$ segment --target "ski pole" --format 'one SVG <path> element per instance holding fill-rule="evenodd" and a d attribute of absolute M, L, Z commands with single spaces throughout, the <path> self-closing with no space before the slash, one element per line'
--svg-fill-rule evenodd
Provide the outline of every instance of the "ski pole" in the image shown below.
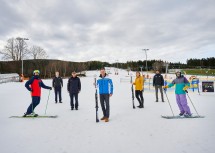
<path fill-rule="evenodd" d="M 168 97 L 166 93 L 166 89 L 164 89 L 164 92 L 165 94 L 169 105 L 173 115 L 174 117 L 174 114 L 170 103 Z"/>
<path fill-rule="evenodd" d="M 46 112 L 48 104 L 50 93 L 50 89 L 49 92 L 47 102 L 45 112 L 45 116 L 46 114 Z"/>
<path fill-rule="evenodd" d="M 187 90 L 184 91 L 186 92 L 189 99 L 194 109 L 199 117 L 200 117 L 200 116 L 197 111 L 189 95 Z"/>

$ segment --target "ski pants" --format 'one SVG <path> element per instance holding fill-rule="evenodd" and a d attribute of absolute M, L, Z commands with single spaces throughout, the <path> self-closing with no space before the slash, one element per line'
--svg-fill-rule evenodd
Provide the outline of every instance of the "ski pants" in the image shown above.
<path fill-rule="evenodd" d="M 55 102 L 58 102 L 58 94 L 59 96 L 59 101 L 61 102 L 62 101 L 61 92 L 61 87 L 56 87 L 54 88 L 55 94 Z"/>
<path fill-rule="evenodd" d="M 144 103 L 143 94 L 141 90 L 135 90 L 135 96 L 137 100 L 138 100 L 140 105 L 142 105 Z"/>
<path fill-rule="evenodd" d="M 191 113 L 190 109 L 187 103 L 186 94 L 176 94 L 176 100 L 181 113 L 185 113 L 190 115 Z"/>
<path fill-rule="evenodd" d="M 105 117 L 109 118 L 110 112 L 109 98 L 109 94 L 100 94 L 100 102 L 104 117 Z"/>
<path fill-rule="evenodd" d="M 27 110 L 26 114 L 30 114 L 34 112 L 35 107 L 40 103 L 40 97 L 36 96 L 32 96 L 32 102 L 29 106 Z"/>
<path fill-rule="evenodd" d="M 75 99 L 75 108 L 78 108 L 79 104 L 78 103 L 78 93 L 70 93 L 70 102 L 71 108 L 74 108 L 74 97 Z"/>
<path fill-rule="evenodd" d="M 158 85 L 155 85 L 156 97 L 157 102 L 158 100 L 158 88 L 160 90 L 161 96 L 162 101 L 164 101 L 163 95 L 163 91 L 162 86 Z"/>

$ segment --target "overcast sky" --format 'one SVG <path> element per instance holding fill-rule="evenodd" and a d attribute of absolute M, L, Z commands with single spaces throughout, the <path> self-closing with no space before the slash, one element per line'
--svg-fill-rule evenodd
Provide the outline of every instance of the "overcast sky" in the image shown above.
<path fill-rule="evenodd" d="M 0 0 L 0 49 L 3 49 L 6 42 L 9 38 L 24 37 L 29 38 L 28 45 L 38 45 L 45 49 L 48 54 L 50 59 L 56 59 L 74 61 L 84 61 L 97 60 L 110 62 L 112 63 L 116 61 L 123 62 L 134 60 L 144 60 L 146 57 L 142 49 L 149 49 L 148 54 L 148 59 L 160 59 L 172 62 L 185 62 L 189 58 L 198 58 L 215 57 L 215 0 Z"/>

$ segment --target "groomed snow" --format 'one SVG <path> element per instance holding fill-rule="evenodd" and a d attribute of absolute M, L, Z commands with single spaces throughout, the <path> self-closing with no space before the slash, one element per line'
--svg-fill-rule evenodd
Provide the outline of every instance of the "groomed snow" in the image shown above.
<path fill-rule="evenodd" d="M 120 83 L 120 78 L 126 77 L 127 72 L 120 69 L 118 77 L 111 73 L 110 77 L 113 79 L 114 87 L 114 94 L 110 100 L 111 109 L 110 122 L 106 123 L 101 121 L 98 123 L 95 122 L 95 89 L 93 85 L 94 80 L 93 75 L 95 74 L 99 75 L 99 71 L 93 71 L 87 72 L 87 77 L 81 79 L 82 85 L 82 89 L 79 95 L 79 110 L 70 111 L 70 98 L 66 88 L 67 83 L 67 79 L 64 79 L 63 95 L 63 104 L 54 104 L 54 91 L 51 92 L 48 104 L 47 115 L 58 115 L 59 117 L 55 119 L 45 119 L 41 118 L 29 119 L 22 119 L 8 118 L 12 115 L 22 115 L 26 110 L 31 101 L 30 94 L 24 86 L 24 83 L 16 82 L 0 84 L 0 94 L 1 100 L 0 105 L 1 113 L 0 120 L 1 126 L 0 147 L 1 153 L 144 153 L 214 153 L 215 147 L 215 93 L 201 93 L 201 96 L 196 92 L 188 92 L 199 114 L 207 117 L 206 118 L 196 119 L 167 120 L 160 117 L 162 115 L 172 115 L 165 96 L 165 103 L 160 102 L 156 103 L 153 89 L 144 91 L 145 109 L 132 109 L 131 92 L 131 85 L 128 81 Z M 40 105 L 36 108 L 35 112 L 41 115 L 44 115 L 49 92 L 48 90 L 43 89 Z M 170 89 L 167 93 L 175 115 L 179 113 L 175 100 L 175 93 Z M 51 86 L 53 80 L 42 80 L 45 84 Z M 196 114 L 189 100 L 188 100 L 192 113 Z M 102 117 L 101 107 L 99 109 L 99 117 Z M 136 98 L 134 103 L 137 105 Z"/>

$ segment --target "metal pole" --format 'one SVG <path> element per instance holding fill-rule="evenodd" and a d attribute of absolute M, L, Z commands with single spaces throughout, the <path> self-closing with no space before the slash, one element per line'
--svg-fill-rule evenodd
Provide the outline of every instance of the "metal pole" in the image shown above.
<path fill-rule="evenodd" d="M 24 46 L 23 48 L 24 44 L 24 40 L 30 40 L 27 38 L 22 38 L 18 37 L 15 39 L 20 40 L 21 40 L 21 53 L 22 67 L 22 76 L 23 74 L 23 66 L 24 68 L 23 63 L 23 52 L 24 48 L 23 50 Z"/>
<path fill-rule="evenodd" d="M 189 95 L 187 90 L 184 91 L 186 92 L 189 99 L 194 109 L 199 117 L 200 117 L 200 116 L 197 111 Z"/>
<path fill-rule="evenodd" d="M 164 92 L 166 96 L 168 103 L 172 112 L 173 117 L 174 115 L 170 102 L 166 93 L 166 89 L 164 89 Z"/>
<path fill-rule="evenodd" d="M 22 49 L 21 47 L 22 54 L 22 58 L 21 56 L 22 60 L 22 76 L 23 74 L 23 49 L 24 39 L 22 37 Z"/>
<path fill-rule="evenodd" d="M 141 75 L 142 73 L 142 67 L 143 69 L 142 65 L 140 68 L 141 70 Z"/>
<path fill-rule="evenodd" d="M 45 110 L 45 116 L 46 114 L 47 108 L 49 99 L 50 93 L 50 89 L 49 92 L 48 97 Z"/>
<path fill-rule="evenodd" d="M 148 77 L 148 72 L 147 59 L 147 51 L 150 49 L 143 49 L 141 50 L 145 51 L 146 59 L 146 67 L 147 75 Z"/>

